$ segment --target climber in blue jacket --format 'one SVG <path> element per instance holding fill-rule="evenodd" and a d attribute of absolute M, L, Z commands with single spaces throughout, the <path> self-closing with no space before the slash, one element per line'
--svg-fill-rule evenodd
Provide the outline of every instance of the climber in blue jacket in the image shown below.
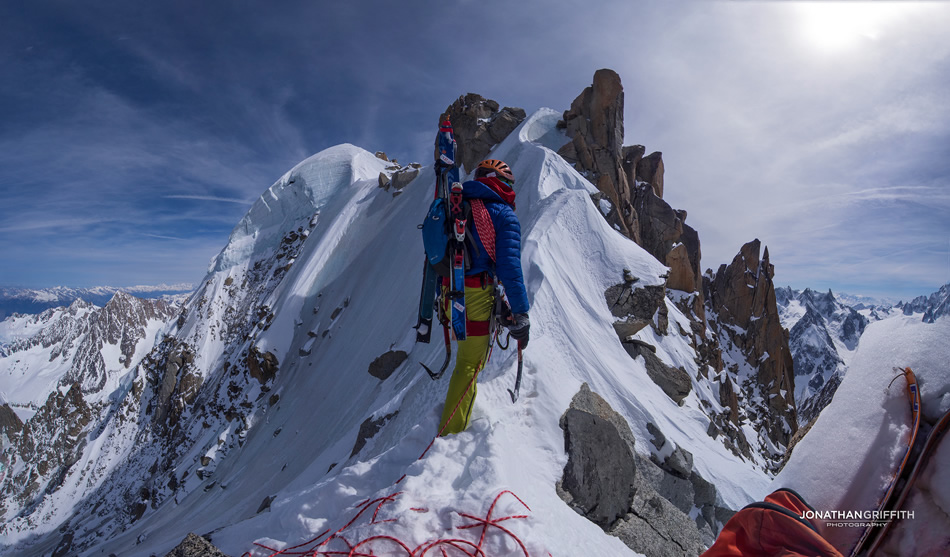
<path fill-rule="evenodd" d="M 477 164 L 473 180 L 463 183 L 463 198 L 471 203 L 474 226 L 469 227 L 474 243 L 468 247 L 472 266 L 466 271 L 465 292 L 467 319 L 467 338 L 458 343 L 458 352 L 444 407 L 440 430 L 444 434 L 463 432 L 468 425 L 476 393 L 475 378 L 486 362 L 491 340 L 489 333 L 489 322 L 494 304 L 493 277 L 497 277 L 504 287 L 512 312 L 508 330 L 523 348 L 528 344 L 530 326 L 528 317 L 529 303 L 525 286 L 521 262 L 521 227 L 515 212 L 514 176 L 509 166 L 500 160 L 488 159 Z M 491 223 L 480 222 L 487 213 Z"/>

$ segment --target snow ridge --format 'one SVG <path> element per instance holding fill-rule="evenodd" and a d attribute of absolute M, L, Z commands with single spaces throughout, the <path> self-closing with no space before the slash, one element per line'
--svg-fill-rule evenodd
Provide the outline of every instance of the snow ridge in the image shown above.
<path fill-rule="evenodd" d="M 302 162 L 266 190 L 234 230 L 197 291 L 169 323 L 140 364 L 106 387 L 109 397 L 94 399 L 72 389 L 62 394 L 56 405 L 88 417 L 57 482 L 23 501 L 11 499 L 0 530 L 7 555 L 50 553 L 62 543 L 73 554 L 165 554 L 190 531 L 211 533 L 215 545 L 233 556 L 255 550 L 254 542 L 281 549 L 343 526 L 358 503 L 393 494 L 398 479 L 401 496 L 375 519 L 354 526 L 354 536 L 391 535 L 418 545 L 458 526 L 458 510 L 482 517 L 497 494 L 511 489 L 533 509 L 530 519 L 510 525 L 531 553 L 630 555 L 634 552 L 563 502 L 555 489 L 566 463 L 560 419 L 584 382 L 629 422 L 637 450 L 645 459 L 663 462 L 675 451 L 693 456 L 691 470 L 717 488 L 716 505 L 735 509 L 763 495 L 769 482 L 762 456 L 740 457 L 710 433 L 711 416 L 724 413 L 718 385 L 701 375 L 688 318 L 675 295 L 659 300 L 670 323 L 663 333 L 656 321 L 628 339 L 619 339 L 604 291 L 635 275 L 637 288 L 663 287 L 669 269 L 608 225 L 591 199 L 594 188 L 554 151 L 568 141 L 557 125 L 561 113 L 544 108 L 529 117 L 491 153 L 518 170 L 518 213 L 523 233 L 523 265 L 532 308 L 532 340 L 525 354 L 525 374 L 520 402 L 512 404 L 508 393 L 516 364 L 515 353 L 496 349 L 481 376 L 470 430 L 434 441 L 447 381 L 431 382 L 418 365 L 438 366 L 445 352 L 443 346 L 413 344 L 423 252 L 418 228 L 432 195 L 433 172 L 428 166 L 397 195 L 378 187 L 380 173 L 392 173 L 391 164 L 349 144 L 331 148 Z M 690 390 L 678 403 L 651 378 L 644 356 L 631 357 L 622 340 L 654 348 L 657 361 L 681 371 Z M 402 362 L 383 379 L 368 373 L 373 362 L 384 356 Z M 516 550 L 509 538 L 488 539 L 487 554 L 506 554 Z M 741 424 L 743 440 L 755 440 L 759 434 L 750 424 Z M 723 354 L 728 362 L 744 362 L 743 354 Z M 375 424 L 375 435 L 360 435 L 364 424 Z M 19 492 L 7 479 L 3 493 Z M 517 511 L 515 503 L 498 512 Z"/>

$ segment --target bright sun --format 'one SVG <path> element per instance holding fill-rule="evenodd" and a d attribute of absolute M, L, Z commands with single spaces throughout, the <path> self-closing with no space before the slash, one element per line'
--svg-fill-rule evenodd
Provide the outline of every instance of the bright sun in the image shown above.
<path fill-rule="evenodd" d="M 878 40 L 886 28 L 905 11 L 906 4 L 899 2 L 867 2 L 811 1 L 794 4 L 800 16 L 804 37 L 809 44 L 826 53 L 843 51 L 858 46 L 866 40 Z"/>

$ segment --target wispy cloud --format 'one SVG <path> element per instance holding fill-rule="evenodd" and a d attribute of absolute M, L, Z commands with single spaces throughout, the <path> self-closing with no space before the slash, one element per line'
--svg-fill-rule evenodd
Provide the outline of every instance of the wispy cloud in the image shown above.
<path fill-rule="evenodd" d="M 162 196 L 166 199 L 184 199 L 219 202 L 232 203 L 248 206 L 253 200 L 245 199 L 230 198 L 201 195 L 179 195 L 172 195 Z"/>
<path fill-rule="evenodd" d="M 807 26 L 817 22 L 794 2 L 693 2 L 638 3 L 598 0 L 578 10 L 572 2 L 519 3 L 485 0 L 484 10 L 503 10 L 517 28 L 501 41 L 480 41 L 476 54 L 469 41 L 445 39 L 444 21 L 461 21 L 471 9 L 463 3 L 406 3 L 401 19 L 358 3 L 326 5 L 291 0 L 278 7 L 219 3 L 196 5 L 184 19 L 168 4 L 61 6 L 53 12 L 39 5 L 0 5 L 0 18 L 11 23 L 1 39 L 5 85 L 0 90 L 0 255 L 6 267 L 37 267 L 65 282 L 99 273 L 133 273 L 121 266 L 140 253 L 160 262 L 163 282 L 194 282 L 252 201 L 287 170 L 309 154 L 348 141 L 407 160 L 429 161 L 434 118 L 458 96 L 473 91 L 514 107 L 566 109 L 600 67 L 616 68 L 624 81 L 626 140 L 664 153 L 667 198 L 701 234 L 705 268 L 730 261 L 743 243 L 759 236 L 769 246 L 780 277 L 794 277 L 797 286 L 845 283 L 880 288 L 935 286 L 950 279 L 947 261 L 950 201 L 950 107 L 943 101 L 950 86 L 950 6 L 944 3 L 901 3 L 867 35 L 834 50 L 811 43 Z M 320 33 L 294 33 L 300 21 L 320 22 Z M 88 284 L 125 282 L 103 274 Z"/>

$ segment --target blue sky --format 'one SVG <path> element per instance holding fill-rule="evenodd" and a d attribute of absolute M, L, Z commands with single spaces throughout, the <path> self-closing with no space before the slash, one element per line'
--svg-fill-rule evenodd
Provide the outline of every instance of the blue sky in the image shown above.
<path fill-rule="evenodd" d="M 343 141 L 428 165 L 437 115 L 459 95 L 474 91 L 510 107 L 566 109 L 602 66 L 616 70 L 624 82 L 626 142 L 664 153 L 667 198 L 701 234 L 704 269 L 730 261 L 744 242 L 759 237 L 769 248 L 778 284 L 902 298 L 931 292 L 950 280 L 950 26 L 950 3 L 908 2 L 591 1 L 581 9 L 566 1 L 327 2 L 177 1 L 162 3 L 124 0 L 107 2 L 0 2 L 0 285 L 34 287 L 198 283 L 235 224 L 257 196 L 299 160 Z"/>

